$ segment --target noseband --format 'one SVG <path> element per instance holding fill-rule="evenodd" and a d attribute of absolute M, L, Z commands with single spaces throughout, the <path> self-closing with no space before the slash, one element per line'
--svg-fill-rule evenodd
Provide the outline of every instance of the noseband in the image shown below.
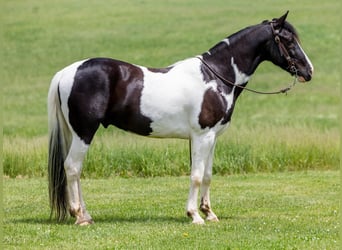
<path fill-rule="evenodd" d="M 295 65 L 294 59 L 290 56 L 288 51 L 282 42 L 279 36 L 279 30 L 275 30 L 272 22 L 270 22 L 270 26 L 271 26 L 274 37 L 274 40 L 278 46 L 281 56 L 284 56 L 288 63 L 288 69 L 291 73 L 296 75 L 297 73 L 297 69 Z"/>

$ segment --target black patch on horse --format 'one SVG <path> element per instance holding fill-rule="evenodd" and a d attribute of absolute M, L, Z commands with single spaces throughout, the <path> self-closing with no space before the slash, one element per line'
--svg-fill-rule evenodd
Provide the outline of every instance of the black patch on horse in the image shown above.
<path fill-rule="evenodd" d="M 69 109 L 69 117 L 70 123 L 75 131 L 82 140 L 89 144 L 100 124 L 106 127 L 112 124 L 124 130 L 130 131 L 142 135 L 149 135 L 152 131 L 150 125 L 153 120 L 141 114 L 140 105 L 141 94 L 143 87 L 143 73 L 141 69 L 131 64 L 112 59 L 104 58 L 94 58 L 83 63 L 77 70 L 68 103 Z"/>
<path fill-rule="evenodd" d="M 221 119 L 225 117 L 226 113 L 227 106 L 227 102 L 221 94 L 222 93 L 218 93 L 211 88 L 206 91 L 204 95 L 200 113 L 199 118 L 199 123 L 202 129 L 208 127 L 210 128 L 215 126 Z"/>

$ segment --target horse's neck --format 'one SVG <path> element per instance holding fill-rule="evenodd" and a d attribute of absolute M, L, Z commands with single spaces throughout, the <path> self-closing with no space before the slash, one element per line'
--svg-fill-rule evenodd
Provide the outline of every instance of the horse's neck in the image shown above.
<path fill-rule="evenodd" d="M 235 76 L 233 68 L 233 62 L 239 70 L 246 75 L 251 76 L 254 72 L 258 66 L 263 60 L 262 50 L 260 50 L 261 45 L 265 42 L 265 33 L 262 26 L 259 25 L 257 26 L 250 27 L 234 34 L 223 40 L 216 45 L 207 52 L 203 54 L 203 59 L 209 63 L 219 74 L 223 76 L 227 79 L 231 81 L 235 81 Z M 256 38 L 250 37 L 252 36 Z"/>

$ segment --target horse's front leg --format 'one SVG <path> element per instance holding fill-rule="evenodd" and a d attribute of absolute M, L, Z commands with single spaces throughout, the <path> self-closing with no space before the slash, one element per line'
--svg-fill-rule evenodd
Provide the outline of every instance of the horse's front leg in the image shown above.
<path fill-rule="evenodd" d="M 89 146 L 84 143 L 78 138 L 74 137 L 67 157 L 64 164 L 67 180 L 67 189 L 69 204 L 69 211 L 72 216 L 76 217 L 76 221 L 75 224 L 81 225 L 85 225 L 92 224 L 93 220 L 86 210 L 82 195 L 80 180 L 82 165 L 84 158 Z"/>
<path fill-rule="evenodd" d="M 210 151 L 205 169 L 202 183 L 201 188 L 201 197 L 200 210 L 205 214 L 206 218 L 206 220 L 211 221 L 219 221 L 217 217 L 211 208 L 210 199 L 209 189 L 210 187 L 212 175 L 212 171 L 213 159 L 214 155 L 215 143 L 214 143 Z"/>
<path fill-rule="evenodd" d="M 207 177 L 204 180 L 204 176 L 207 176 L 206 169 L 208 163 L 208 159 L 212 158 L 213 146 L 214 148 L 216 138 L 214 133 L 209 133 L 199 136 L 193 136 L 190 143 L 191 161 L 191 165 L 190 190 L 187 205 L 187 215 L 192 218 L 192 222 L 195 224 L 204 224 L 204 221 L 198 212 L 197 205 L 198 193 L 201 186 L 203 182 L 207 183 Z M 205 193 L 209 194 L 208 192 Z"/>

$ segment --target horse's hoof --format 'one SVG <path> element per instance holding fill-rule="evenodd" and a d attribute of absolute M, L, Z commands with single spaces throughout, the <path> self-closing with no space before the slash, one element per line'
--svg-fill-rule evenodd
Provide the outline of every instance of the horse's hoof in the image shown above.
<path fill-rule="evenodd" d="M 219 222 L 219 220 L 215 214 L 209 214 L 206 218 L 207 221 L 214 222 Z"/>
<path fill-rule="evenodd" d="M 204 220 L 200 221 L 192 221 L 192 224 L 197 225 L 204 225 L 205 224 Z"/>
<path fill-rule="evenodd" d="M 205 224 L 204 220 L 202 218 L 198 213 L 197 211 L 188 211 L 187 213 L 188 217 L 192 218 L 192 224 L 202 225 Z"/>
<path fill-rule="evenodd" d="M 205 223 L 205 221 L 201 218 L 195 218 L 197 219 L 193 219 L 192 224 L 199 225 L 204 225 Z"/>
<path fill-rule="evenodd" d="M 216 217 L 207 217 L 206 220 L 212 222 L 219 222 L 219 219 Z"/>
<path fill-rule="evenodd" d="M 92 219 L 88 220 L 90 219 L 87 219 L 83 220 L 78 220 L 74 223 L 77 225 L 81 226 L 85 226 L 89 225 L 94 224 L 94 221 Z"/>

